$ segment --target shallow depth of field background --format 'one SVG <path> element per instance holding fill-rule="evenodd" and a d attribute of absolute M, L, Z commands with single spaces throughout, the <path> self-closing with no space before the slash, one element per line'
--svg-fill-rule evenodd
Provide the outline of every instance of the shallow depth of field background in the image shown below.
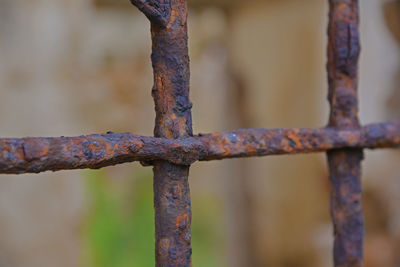
<path fill-rule="evenodd" d="M 151 95 L 152 75 L 150 59 L 151 46 L 148 20 L 125 0 L 0 0 L 0 137 L 8 137 L 77 135 L 112 131 L 151 135 L 155 116 Z M 328 119 L 327 85 L 325 69 L 328 1 L 316 0 L 191 0 L 189 14 L 189 42 L 191 61 L 191 93 L 195 134 L 248 127 L 322 127 Z M 326 160 L 324 154 L 245 159 L 193 164 L 190 177 L 193 212 L 193 265 L 197 267 L 227 266 L 232 267 L 331 267 L 333 233 L 329 212 L 329 186 Z M 132 163 L 95 171 L 84 170 L 16 176 L 0 175 L 0 267 L 101 267 L 154 266 L 153 238 L 152 169 Z M 361 0 L 360 4 L 362 51 L 360 62 L 360 117 L 363 124 L 400 118 L 400 0 Z M 363 163 L 364 203 L 366 222 L 366 267 L 394 267 L 400 265 L 400 151 L 386 150 L 366 153 L 366 159 Z"/>

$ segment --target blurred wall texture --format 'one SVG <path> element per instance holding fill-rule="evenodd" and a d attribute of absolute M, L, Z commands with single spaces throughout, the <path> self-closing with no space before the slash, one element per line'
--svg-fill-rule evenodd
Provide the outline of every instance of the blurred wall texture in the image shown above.
<path fill-rule="evenodd" d="M 152 84 L 149 23 L 127 0 L 0 0 L 0 136 L 7 137 L 76 135 L 112 131 L 151 135 L 155 117 L 150 91 Z M 191 65 L 191 94 L 195 132 L 210 132 L 245 127 L 319 127 L 325 125 L 328 117 L 327 84 L 325 71 L 326 53 L 327 1 L 315 0 L 212 0 L 191 0 L 189 22 Z M 271 267 L 331 267 L 332 231 L 329 214 L 329 188 L 325 155 L 285 156 L 194 164 L 191 170 L 191 185 L 193 209 L 193 266 Z M 36 175 L 0 176 L 0 266 L 12 267 L 131 266 L 150 266 L 154 264 L 152 248 L 153 243 L 151 170 L 134 163 L 98 171 L 68 171 Z M 360 63 L 360 113 L 362 124 L 400 118 L 400 2 L 396 0 L 364 0 L 360 2 L 361 14 L 362 53 Z M 364 198 L 367 229 L 365 253 L 367 267 L 400 266 L 400 210 L 397 205 L 400 200 L 400 153 L 396 151 L 366 152 L 364 164 Z"/>

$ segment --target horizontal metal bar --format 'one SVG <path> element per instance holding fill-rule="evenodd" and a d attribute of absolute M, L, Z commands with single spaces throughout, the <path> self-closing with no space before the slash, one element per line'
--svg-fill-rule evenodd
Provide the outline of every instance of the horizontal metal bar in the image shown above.
<path fill-rule="evenodd" d="M 400 122 L 389 122 L 368 125 L 355 130 L 338 130 L 331 128 L 312 129 L 302 128 L 274 129 L 246 129 L 208 134 L 202 134 L 192 137 L 181 139 L 170 139 L 139 136 L 128 133 L 113 133 L 75 137 L 43 138 L 0 138 L 0 173 L 10 174 L 33 173 L 71 169 L 82 169 L 86 168 L 95 169 L 128 162 L 139 161 L 149 162 L 156 160 L 165 160 L 175 164 L 188 165 L 198 160 L 205 161 L 233 158 L 318 152 L 342 148 L 400 148 Z"/>
<path fill-rule="evenodd" d="M 198 138 L 206 147 L 207 154 L 199 159 L 202 160 L 210 160 L 230 158 L 290 154 L 321 152 L 333 149 L 346 148 L 393 148 L 400 147 L 400 122 L 389 122 L 385 123 L 372 124 L 353 130 L 339 130 L 331 128 L 312 129 L 302 128 L 274 129 L 246 129 L 205 135 Z"/>
<path fill-rule="evenodd" d="M 177 140 L 160 138 L 139 136 L 128 133 L 110 133 L 106 134 L 99 134 L 75 137 L 43 138 L 18 138 L 20 139 L 8 138 L 0 139 L 0 173 L 16 174 L 21 173 L 37 173 L 49 170 L 54 171 L 70 169 L 82 169 L 86 168 L 95 169 L 133 161 L 149 161 L 161 159 L 186 165 L 194 162 L 199 159 L 200 155 L 205 153 L 203 144 L 193 138 Z"/>

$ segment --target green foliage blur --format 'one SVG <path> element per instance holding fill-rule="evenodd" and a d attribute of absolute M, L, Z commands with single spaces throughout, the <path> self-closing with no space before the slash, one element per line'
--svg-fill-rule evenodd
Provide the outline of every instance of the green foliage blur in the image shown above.
<path fill-rule="evenodd" d="M 82 255 L 82 267 L 141 267 L 154 266 L 155 262 L 154 249 L 154 213 L 153 206 L 152 173 L 147 168 L 145 173 L 135 174 L 121 182 L 111 178 L 106 171 L 85 171 L 87 194 L 89 206 L 87 216 L 82 231 L 83 242 Z M 223 266 L 223 215 L 218 200 L 205 196 L 195 194 L 192 200 L 193 219 L 192 225 L 193 266 L 213 267 Z"/>

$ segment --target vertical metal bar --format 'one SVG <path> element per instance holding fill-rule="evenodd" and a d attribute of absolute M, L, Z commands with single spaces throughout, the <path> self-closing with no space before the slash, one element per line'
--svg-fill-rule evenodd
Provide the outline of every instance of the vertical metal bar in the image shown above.
<path fill-rule="evenodd" d="M 187 5 L 186 0 L 159 0 L 159 7 L 168 22 L 166 27 L 153 23 L 151 27 L 152 39 L 152 63 L 154 71 L 154 85 L 152 92 L 155 103 L 156 118 L 154 136 L 174 139 L 192 136 L 191 113 L 192 104 L 189 100 L 189 79 L 190 73 L 187 40 Z M 154 162 L 154 196 L 156 243 L 156 266 L 191 266 L 191 208 L 190 193 L 188 181 L 189 166 L 181 166 L 162 161 Z"/>
<path fill-rule="evenodd" d="M 329 0 L 330 12 L 328 33 L 329 37 L 328 48 L 328 61 L 329 101 L 331 106 L 329 127 L 340 129 L 354 129 L 359 127 L 358 114 L 357 85 L 358 60 L 360 49 L 358 28 L 359 24 L 358 0 Z M 364 222 L 361 201 L 362 196 L 361 177 L 361 162 L 363 158 L 363 150 L 355 149 L 340 149 L 328 151 L 328 162 L 330 171 L 331 191 L 331 215 L 334 226 L 334 266 L 363 266 L 363 252 Z"/>

